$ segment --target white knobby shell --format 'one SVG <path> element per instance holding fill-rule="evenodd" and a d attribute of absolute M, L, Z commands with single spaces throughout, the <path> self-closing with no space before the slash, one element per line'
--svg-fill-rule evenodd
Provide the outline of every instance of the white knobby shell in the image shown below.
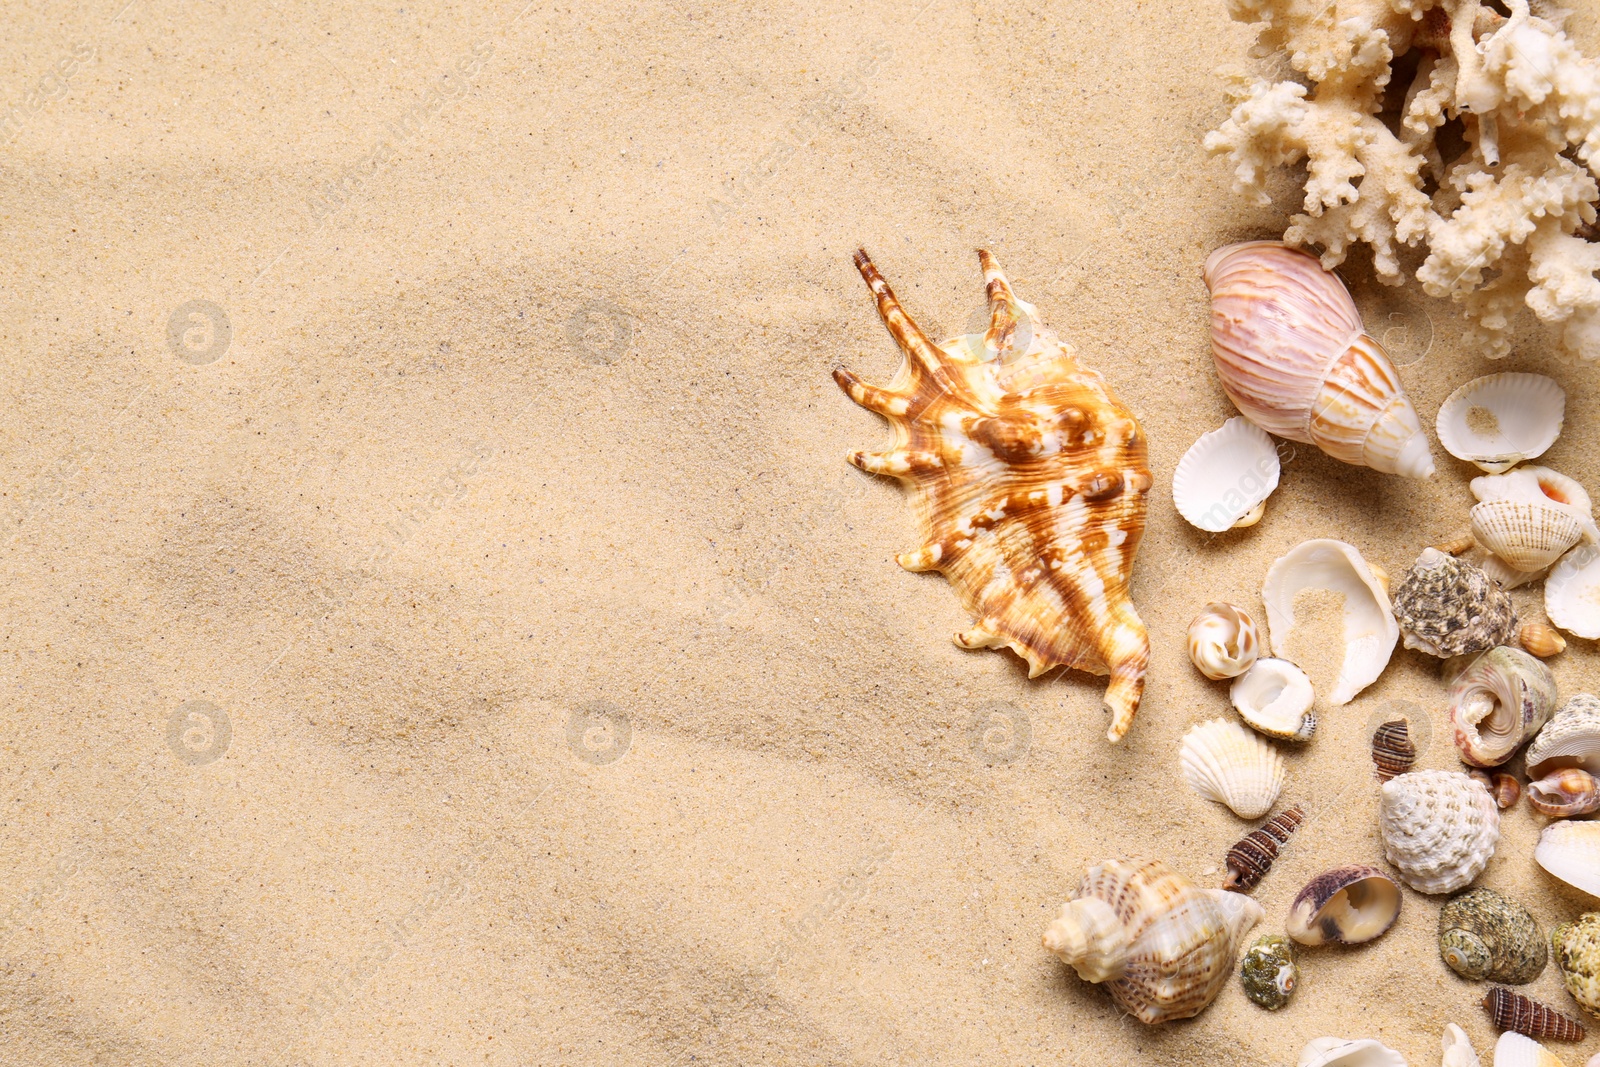
<path fill-rule="evenodd" d="M 1193 526 L 1215 533 L 1259 521 L 1260 507 L 1280 483 L 1280 462 L 1275 443 L 1267 433 L 1242 417 L 1232 417 L 1219 428 L 1201 436 L 1182 457 L 1173 476 L 1173 501 L 1180 514 Z"/>
<path fill-rule="evenodd" d="M 1548 666 L 1523 650 L 1501 645 L 1480 655 L 1456 678 L 1451 687 L 1449 713 L 1456 747 L 1465 763 L 1480 768 L 1500 766 L 1543 727 L 1557 708 L 1556 679 Z"/>
<path fill-rule="evenodd" d="M 1268 813 L 1281 791 L 1285 774 L 1284 762 L 1280 754 L 1258 735 L 1234 722 L 1216 719 L 1192 727 L 1183 738 L 1180 749 L 1180 762 L 1186 781 L 1201 797 L 1226 805 L 1243 819 L 1256 819 Z"/>
<path fill-rule="evenodd" d="M 1454 1023 L 1447 1023 L 1442 1038 L 1442 1054 L 1441 1067 L 1481 1067 L 1481 1062 L 1464 1030 Z"/>
<path fill-rule="evenodd" d="M 1576 636 L 1591 639 L 1600 638 L 1600 548 L 1586 544 L 1571 550 L 1551 568 L 1545 580 L 1544 595 L 1546 614 L 1555 626 Z"/>
<path fill-rule="evenodd" d="M 1497 1043 L 1494 1052 L 1493 1067 L 1565 1067 L 1563 1061 L 1538 1042 L 1517 1032 L 1508 1030 L 1503 1033 Z"/>
<path fill-rule="evenodd" d="M 1431 894 L 1450 893 L 1471 883 L 1489 862 L 1499 838 L 1499 812 L 1489 791 L 1463 773 L 1431 770 L 1402 774 L 1382 785 L 1379 804 L 1380 824 L 1387 860 L 1398 868 L 1404 881 L 1419 892 Z"/>
<path fill-rule="evenodd" d="M 1470 511 L 1472 531 L 1478 543 L 1517 570 L 1527 572 L 1540 570 L 1554 563 L 1583 536 L 1584 526 L 1576 509 L 1551 502 L 1496 500 L 1477 504 Z"/>
<path fill-rule="evenodd" d="M 1452 392 L 1441 406 L 1436 419 L 1436 429 L 1441 445 L 1454 457 L 1474 463 L 1485 471 L 1496 474 L 1544 453 L 1560 435 L 1564 419 L 1565 393 L 1553 379 L 1532 373 L 1499 373 L 1471 380 Z"/>
<path fill-rule="evenodd" d="M 1555 877 L 1592 896 L 1600 897 L 1600 821 L 1589 820 L 1579 821 L 1563 820 L 1548 825 L 1541 833 L 1534 855 L 1538 864 Z"/>
<path fill-rule="evenodd" d="M 1259 641 L 1256 625 L 1248 613 L 1234 605 L 1222 602 L 1214 602 L 1206 605 L 1188 627 L 1188 647 L 1191 660 L 1208 679 L 1219 680 L 1237 677 L 1249 670 L 1259 656 Z"/>
<path fill-rule="evenodd" d="M 1312 1039 L 1303 1049 L 1298 1060 L 1298 1067 L 1407 1067 L 1407 1062 L 1401 1054 L 1372 1039 L 1351 1040 L 1333 1037 Z"/>
<path fill-rule="evenodd" d="M 1525 751 L 1525 765 L 1530 778 L 1541 778 L 1552 771 L 1563 768 L 1579 768 L 1600 776 L 1600 698 L 1582 692 L 1569 698 L 1541 730 Z"/>
<path fill-rule="evenodd" d="M 1230 700 L 1244 721 L 1255 730 L 1268 736 L 1297 741 L 1309 740 L 1316 728 L 1317 720 L 1312 710 L 1314 695 L 1311 680 L 1298 666 L 1284 659 L 1266 657 L 1260 659 L 1244 674 L 1236 679 L 1230 689 Z"/>
<path fill-rule="evenodd" d="M 1337 540 L 1320 539 L 1305 541 L 1271 564 L 1261 590 L 1266 607 L 1269 638 L 1274 654 L 1285 656 L 1294 628 L 1294 602 L 1297 595 L 1307 589 L 1325 589 L 1344 595 L 1343 618 L 1344 654 L 1337 683 L 1326 699 L 1335 706 L 1346 704 L 1380 675 L 1392 656 L 1400 632 L 1386 590 L 1355 547 Z"/>

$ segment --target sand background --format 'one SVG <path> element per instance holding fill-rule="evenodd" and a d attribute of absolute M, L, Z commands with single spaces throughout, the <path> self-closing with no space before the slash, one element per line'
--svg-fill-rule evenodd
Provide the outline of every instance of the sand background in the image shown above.
<path fill-rule="evenodd" d="M 1293 1005 L 1268 1016 L 1231 985 L 1198 1021 L 1150 1030 L 1040 950 L 1040 931 L 1091 861 L 1143 852 L 1209 883 L 1245 824 L 1186 790 L 1176 772 L 1178 738 L 1227 704 L 1186 662 L 1183 627 L 1213 597 L 1257 608 L 1265 566 L 1306 536 L 1341 536 L 1393 572 L 1465 521 L 1470 470 L 1446 457 L 1430 485 L 1405 484 L 1296 447 L 1261 525 L 1214 538 L 1184 526 L 1169 503 L 1172 468 L 1194 438 L 1232 414 L 1210 371 L 1200 261 L 1219 242 L 1282 232 L 1284 209 L 1247 206 L 1198 142 L 1225 114 L 1219 66 L 1248 60 L 1253 34 L 1211 0 L 1105 5 L 564 5 L 560 6 L 73 4 L 10 4 L 0 55 L 0 235 L 1 425 L 0 1062 L 24 1064 L 1287 1064 L 1316 1035 L 1376 1036 L 1429 1066 L 1445 1021 L 1462 1023 L 1485 1053 L 1492 1038 L 1475 987 L 1446 972 L 1433 947 L 1438 902 L 1408 892 L 1401 926 L 1371 947 L 1309 953 Z M 845 466 L 846 449 L 881 447 L 889 433 L 828 380 L 837 362 L 886 381 L 899 359 L 848 259 L 863 244 L 930 333 L 964 332 L 984 305 L 973 249 L 983 246 L 1145 422 L 1156 484 L 1134 588 L 1156 647 L 1144 706 L 1126 744 L 1104 743 L 1099 679 L 1028 680 L 1015 657 L 952 646 L 966 619 L 946 583 L 893 565 L 916 536 L 902 491 Z M 1312 816 L 1257 894 L 1276 930 L 1296 889 L 1317 869 L 1380 857 L 1363 732 L 1396 707 L 1432 724 L 1424 766 L 1452 767 L 1437 664 L 1401 651 L 1384 677 L 1292 755 L 1288 791 Z M 1412 288 L 1384 290 L 1354 261 L 1346 277 L 1428 421 L 1451 387 L 1493 366 L 1464 349 L 1453 312 Z M 1568 428 L 1548 462 L 1597 486 L 1595 371 L 1548 360 L 1549 337 L 1529 326 L 1505 368 L 1548 370 L 1569 388 Z M 1539 817 L 1519 807 L 1484 878 L 1552 923 L 1594 905 L 1532 864 Z M 1579 641 L 1553 665 L 1566 691 L 1599 685 L 1593 644 Z M 1600 45 L 1592 7 L 1569 26 L 1592 55 Z M 1570 1008 L 1551 970 L 1529 990 Z"/>

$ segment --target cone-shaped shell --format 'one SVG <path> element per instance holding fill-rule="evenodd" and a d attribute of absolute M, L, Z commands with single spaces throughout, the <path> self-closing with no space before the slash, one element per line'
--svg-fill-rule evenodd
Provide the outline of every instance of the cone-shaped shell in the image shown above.
<path fill-rule="evenodd" d="M 1373 1039 L 1350 1040 L 1333 1037 L 1313 1039 L 1303 1048 L 1298 1061 L 1298 1067 L 1407 1067 L 1407 1062 L 1401 1054 Z"/>
<path fill-rule="evenodd" d="M 1475 379 L 1456 389 L 1441 406 L 1435 422 L 1440 443 L 1452 456 L 1471 462 L 1491 473 L 1500 473 L 1523 461 L 1543 454 L 1559 436 L 1564 421 L 1565 393 L 1555 381 L 1543 375 L 1513 372 L 1495 374 Z"/>
<path fill-rule="evenodd" d="M 1541 778 L 1558 769 L 1571 767 L 1585 770 L 1592 774 L 1600 775 L 1600 699 L 1588 693 L 1578 693 L 1569 698 L 1539 732 L 1524 754 L 1529 777 Z"/>
<path fill-rule="evenodd" d="M 1161 862 L 1108 860 L 1089 869 L 1075 895 L 1044 933 L 1043 945 L 1070 965 L 1086 980 L 1104 984 L 1119 1005 L 1148 1025 L 1191 1017 L 1203 1010 L 1226 985 L 1245 934 L 1264 914 L 1260 906 L 1244 895 L 1198 887 Z"/>
<path fill-rule="evenodd" d="M 1583 1009 L 1592 1015 L 1600 1016 L 1600 912 L 1589 912 L 1575 921 L 1558 926 L 1552 933 L 1551 941 L 1555 960 L 1567 990 Z"/>
<path fill-rule="evenodd" d="M 1259 636 L 1254 620 L 1243 610 L 1231 604 L 1216 602 L 1206 605 L 1190 624 L 1188 631 L 1188 647 L 1191 660 L 1206 678 L 1217 680 L 1237 677 L 1247 672 L 1259 657 Z"/>
<path fill-rule="evenodd" d="M 1243 415 L 1271 434 L 1314 445 L 1345 462 L 1412 477 L 1429 477 L 1435 468 L 1415 409 L 1401 387 L 1394 366 L 1376 340 L 1365 334 L 1357 308 L 1340 279 L 1323 269 L 1316 258 L 1276 242 L 1248 242 L 1219 248 L 1208 258 L 1203 271 L 1212 299 L 1212 354 L 1222 387 Z"/>
<path fill-rule="evenodd" d="M 1286 657 L 1295 625 L 1294 602 L 1299 593 L 1308 589 L 1324 589 L 1343 595 L 1342 617 L 1345 648 L 1338 681 L 1326 699 L 1335 706 L 1346 704 L 1380 675 L 1391 656 L 1400 632 L 1383 583 L 1356 549 L 1343 541 L 1316 539 L 1301 543 L 1270 565 L 1261 591 L 1267 610 L 1268 633 L 1274 653 Z"/>
<path fill-rule="evenodd" d="M 1219 719 L 1193 726 L 1184 736 L 1180 749 L 1180 764 L 1187 783 L 1204 798 L 1224 804 L 1245 820 L 1259 818 L 1269 811 L 1281 791 L 1285 773 L 1283 759 L 1273 747 L 1256 734 L 1234 722 Z"/>
<path fill-rule="evenodd" d="M 1470 512 L 1473 534 L 1478 543 L 1516 570 L 1530 572 L 1548 567 L 1579 541 L 1584 531 L 1584 525 L 1573 509 L 1552 503 L 1499 500 L 1476 504 Z"/>
<path fill-rule="evenodd" d="M 1251 727 L 1266 736 L 1295 741 L 1307 741 L 1315 731 L 1318 722 L 1312 710 L 1314 695 L 1310 679 L 1300 668 L 1286 660 L 1271 657 L 1258 659 L 1248 672 L 1236 679 L 1230 689 L 1230 700 L 1242 719 Z"/>
<path fill-rule="evenodd" d="M 1455 897 L 1441 909 L 1438 925 L 1439 948 L 1444 962 L 1459 975 L 1473 981 L 1489 980 L 1511 984 L 1524 984 L 1536 978 L 1545 967 L 1548 953 L 1543 934 L 1531 913 L 1520 904 L 1490 889 L 1479 888 Z"/>
<path fill-rule="evenodd" d="M 1402 880 L 1419 892 L 1434 894 L 1450 893 L 1469 885 L 1486 866 L 1499 839 L 1499 811 L 1489 791 L 1464 774 L 1447 771 L 1416 771 L 1398 776 L 1381 787 L 1379 815 L 1386 857 L 1401 873 Z"/>
<path fill-rule="evenodd" d="M 1552 567 L 1545 580 L 1544 599 L 1546 613 L 1554 625 L 1576 636 L 1589 639 L 1600 638 L 1600 549 L 1593 545 L 1583 544 L 1569 552 Z"/>
<path fill-rule="evenodd" d="M 1228 419 L 1222 427 L 1201 436 L 1181 458 L 1173 477 L 1173 501 L 1180 514 L 1193 526 L 1213 533 L 1252 524 L 1260 518 L 1259 508 L 1279 484 L 1280 462 L 1275 443 L 1266 433 L 1242 417 Z"/>
<path fill-rule="evenodd" d="M 1550 824 L 1542 831 L 1534 853 L 1536 862 L 1553 876 L 1592 896 L 1600 897 L 1600 821 L 1561 821 Z"/>
<path fill-rule="evenodd" d="M 1304 944 L 1314 946 L 1328 943 L 1357 944 L 1371 941 L 1385 933 L 1398 919 L 1402 906 L 1402 895 L 1397 885 L 1384 873 L 1370 866 L 1350 865 L 1325 871 L 1315 877 L 1301 890 L 1292 903 L 1286 925 L 1287 935 Z"/>
<path fill-rule="evenodd" d="M 1558 706 L 1555 676 L 1545 664 L 1522 650 L 1502 645 L 1480 655 L 1454 682 L 1450 691 L 1450 716 L 1455 742 L 1464 762 L 1474 767 L 1494 767 L 1506 762 L 1544 726 Z"/>

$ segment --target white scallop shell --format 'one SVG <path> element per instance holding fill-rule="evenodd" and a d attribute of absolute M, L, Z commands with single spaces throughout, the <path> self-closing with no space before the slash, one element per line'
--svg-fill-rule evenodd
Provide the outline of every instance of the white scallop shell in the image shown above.
<path fill-rule="evenodd" d="M 1312 683 L 1303 670 L 1286 659 L 1260 658 L 1249 671 L 1236 679 L 1230 689 L 1230 700 L 1245 722 L 1259 732 L 1268 736 L 1297 741 L 1308 740 L 1315 731 L 1317 720 L 1311 709 L 1314 699 Z"/>
<path fill-rule="evenodd" d="M 1500 833 L 1498 809 L 1488 790 L 1461 772 L 1416 771 L 1397 776 L 1382 786 L 1379 805 L 1380 825 L 1388 861 L 1398 868 L 1404 881 L 1419 892 L 1434 894 L 1450 893 L 1469 884 L 1480 874 L 1493 854 Z"/>
<path fill-rule="evenodd" d="M 1207 605 L 1188 627 L 1188 647 L 1191 660 L 1206 677 L 1215 680 L 1237 677 L 1249 670 L 1259 656 L 1259 641 L 1254 620 L 1240 608 L 1223 602 L 1214 602 Z"/>
<path fill-rule="evenodd" d="M 1298 1061 L 1298 1067 L 1408 1067 L 1407 1062 L 1401 1054 L 1371 1039 L 1350 1040 L 1332 1037 L 1313 1039 L 1303 1048 Z"/>
<path fill-rule="evenodd" d="M 1256 734 L 1234 722 L 1216 719 L 1192 727 L 1183 738 L 1180 749 L 1180 761 L 1186 782 L 1202 797 L 1226 805 L 1243 819 L 1255 819 L 1265 815 L 1272 807 L 1282 789 L 1285 772 L 1283 759 L 1276 750 Z"/>
<path fill-rule="evenodd" d="M 1559 436 L 1564 421 L 1565 393 L 1557 383 L 1544 375 L 1525 373 L 1499 373 L 1472 380 L 1455 390 L 1443 403 L 1436 418 L 1436 429 L 1441 445 L 1454 457 L 1466 460 L 1493 474 L 1544 453 Z"/>
<path fill-rule="evenodd" d="M 1442 1040 L 1442 1054 L 1441 1067 L 1481 1067 L 1481 1062 L 1465 1032 L 1457 1024 L 1449 1023 L 1445 1028 Z"/>
<path fill-rule="evenodd" d="M 1600 638 L 1600 549 L 1586 543 L 1567 553 L 1551 569 L 1545 580 L 1544 595 L 1546 613 L 1553 625 L 1576 636 L 1586 638 Z"/>
<path fill-rule="evenodd" d="M 1582 520 L 1575 508 L 1550 502 L 1496 500 L 1477 504 L 1470 513 L 1473 534 L 1478 543 L 1516 570 L 1530 572 L 1548 567 L 1580 540 L 1584 531 Z"/>
<path fill-rule="evenodd" d="M 1524 754 L 1527 772 L 1531 778 L 1541 778 L 1553 771 L 1567 767 L 1579 768 L 1600 776 L 1600 698 L 1582 692 L 1569 698 L 1537 735 Z"/>
<path fill-rule="evenodd" d="M 1379 676 L 1388 663 L 1400 633 L 1387 594 L 1378 578 L 1354 547 L 1338 540 L 1320 539 L 1303 542 L 1271 564 L 1261 591 L 1266 605 L 1269 637 L 1273 652 L 1282 657 L 1289 646 L 1294 624 L 1294 600 L 1305 589 L 1327 589 L 1344 595 L 1343 632 L 1345 650 L 1338 681 L 1327 699 L 1334 706 L 1346 704 Z"/>
<path fill-rule="evenodd" d="M 1565 1067 L 1563 1061 L 1538 1042 L 1514 1031 L 1505 1031 L 1495 1045 L 1493 1067 Z"/>
<path fill-rule="evenodd" d="M 1183 518 L 1199 529 L 1215 532 L 1252 524 L 1260 519 L 1259 509 L 1279 484 L 1280 463 L 1275 443 L 1267 433 L 1241 416 L 1228 419 L 1221 427 L 1201 436 L 1182 457 L 1173 476 L 1173 501 Z"/>
<path fill-rule="evenodd" d="M 1580 821 L 1562 820 L 1550 824 L 1541 833 L 1534 855 L 1539 865 L 1552 875 L 1592 896 L 1600 897 L 1600 821 L 1588 820 Z"/>
<path fill-rule="evenodd" d="M 1501 474 L 1479 476 L 1470 482 L 1471 491 L 1479 502 L 1503 500 L 1557 504 L 1572 508 L 1584 525 L 1584 537 L 1589 540 L 1600 540 L 1600 531 L 1593 519 L 1591 498 L 1580 482 L 1545 466 L 1529 465 Z"/>

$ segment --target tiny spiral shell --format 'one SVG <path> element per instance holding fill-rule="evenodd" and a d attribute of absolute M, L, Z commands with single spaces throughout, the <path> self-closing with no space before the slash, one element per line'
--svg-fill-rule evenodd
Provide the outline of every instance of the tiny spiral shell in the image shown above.
<path fill-rule="evenodd" d="M 1566 1041 L 1582 1041 L 1586 1035 L 1586 1028 L 1577 1021 L 1527 997 L 1502 987 L 1491 987 L 1483 1002 L 1494 1025 L 1502 1030 L 1509 1030 L 1534 1038 L 1547 1038 Z"/>
<path fill-rule="evenodd" d="M 1219 680 L 1237 677 L 1249 670 L 1259 657 L 1259 639 L 1255 623 L 1245 611 L 1231 604 L 1215 602 L 1206 605 L 1190 624 L 1188 630 L 1188 647 L 1191 660 L 1208 679 Z"/>
<path fill-rule="evenodd" d="M 1521 625 L 1518 635 L 1518 642 L 1524 650 L 1541 659 L 1549 658 L 1562 652 L 1566 646 L 1565 638 L 1556 630 L 1547 624 L 1535 621 L 1527 621 Z"/>
<path fill-rule="evenodd" d="M 1374 733 L 1372 740 L 1372 758 L 1375 765 L 1375 776 L 1381 782 L 1386 782 L 1399 775 L 1406 773 L 1414 766 L 1417 756 L 1416 749 L 1409 736 L 1409 727 L 1405 719 L 1397 719 L 1382 724 Z"/>
<path fill-rule="evenodd" d="M 1256 886 L 1270 869 L 1278 854 L 1279 846 L 1285 843 L 1303 820 L 1304 812 L 1298 805 L 1279 813 L 1236 843 L 1228 852 L 1225 861 L 1228 872 L 1223 888 L 1234 892 L 1248 892 Z"/>

